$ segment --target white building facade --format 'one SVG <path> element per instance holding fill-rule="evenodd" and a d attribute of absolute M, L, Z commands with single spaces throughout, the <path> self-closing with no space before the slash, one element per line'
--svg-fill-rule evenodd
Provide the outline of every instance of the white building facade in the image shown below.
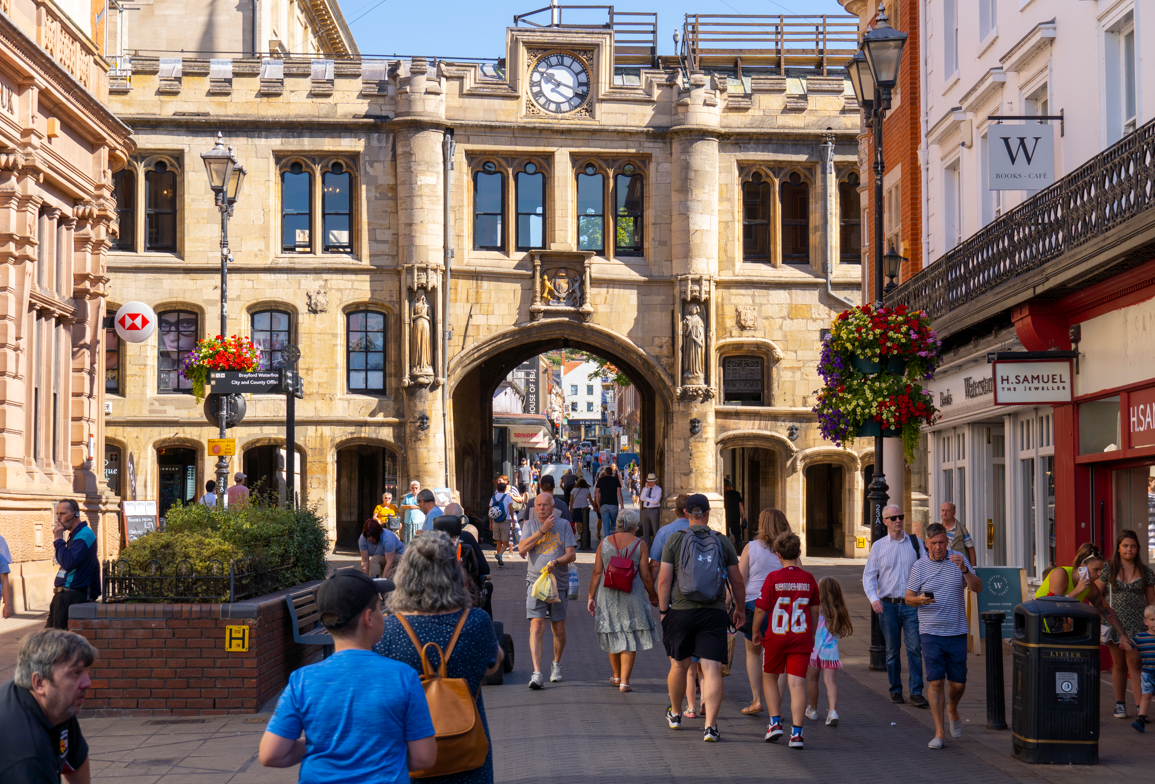
<path fill-rule="evenodd" d="M 564 397 L 564 413 L 569 429 L 569 438 L 596 441 L 599 435 L 599 428 L 602 423 L 603 397 L 598 365 L 593 362 L 566 361 L 563 366 L 562 377 L 562 390 Z"/>

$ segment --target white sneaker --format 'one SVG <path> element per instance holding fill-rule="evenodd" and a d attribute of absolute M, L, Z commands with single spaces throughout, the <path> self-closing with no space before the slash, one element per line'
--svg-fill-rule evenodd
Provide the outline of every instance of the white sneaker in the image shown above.
<path fill-rule="evenodd" d="M 551 671 L 550 682 L 562 682 L 562 672 L 560 663 L 554 662 L 551 667 Z"/>
<path fill-rule="evenodd" d="M 805 712 L 806 719 L 814 721 L 818 719 L 818 715 L 817 711 L 812 708 L 808 707 Z"/>
<path fill-rule="evenodd" d="M 1125 703 L 1116 702 L 1113 714 L 1114 718 L 1119 719 L 1124 719 L 1128 717 Z"/>
<path fill-rule="evenodd" d="M 826 726 L 835 727 L 838 725 L 839 719 L 837 712 L 831 708 L 828 712 L 826 717 L 825 724 Z"/>
<path fill-rule="evenodd" d="M 529 684 L 529 688 L 532 690 L 540 690 L 542 687 L 542 674 L 538 672 L 534 672 L 531 677 Z"/>

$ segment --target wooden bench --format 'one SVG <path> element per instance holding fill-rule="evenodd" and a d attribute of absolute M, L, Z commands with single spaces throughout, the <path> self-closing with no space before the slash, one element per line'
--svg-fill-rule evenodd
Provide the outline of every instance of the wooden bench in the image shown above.
<path fill-rule="evenodd" d="M 333 650 L 333 638 L 326 628 L 320 622 L 314 587 L 285 596 L 286 600 L 295 642 L 306 645 L 324 645 L 323 657 L 329 656 Z"/>

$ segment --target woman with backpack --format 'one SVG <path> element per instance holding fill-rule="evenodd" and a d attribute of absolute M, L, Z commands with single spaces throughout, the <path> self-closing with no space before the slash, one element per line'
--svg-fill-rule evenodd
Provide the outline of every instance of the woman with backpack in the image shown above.
<path fill-rule="evenodd" d="M 645 541 L 636 535 L 641 523 L 638 509 L 628 508 L 620 512 L 617 519 L 618 531 L 603 540 L 597 550 L 587 607 L 594 619 L 599 645 L 608 654 L 613 674 L 609 682 L 624 693 L 632 690 L 629 682 L 637 651 L 650 649 L 653 644 L 653 620 L 650 608 L 658 606 L 658 600 L 650 569 L 641 567 L 648 562 L 648 551 Z"/>
<path fill-rule="evenodd" d="M 495 492 L 489 501 L 488 515 L 499 568 L 504 568 L 503 552 L 512 548 L 514 540 L 510 537 L 516 524 L 514 505 L 524 503 L 524 497 L 508 485 L 508 476 L 502 475 L 495 480 Z"/>
<path fill-rule="evenodd" d="M 429 680 L 424 680 L 438 746 L 437 762 L 432 775 L 421 779 L 436 784 L 493 784 L 493 750 L 480 687 L 484 676 L 501 668 L 504 655 L 497 643 L 491 616 L 473 605 L 465 571 L 458 565 L 456 549 L 444 532 L 430 531 L 417 538 L 409 546 L 394 576 L 396 588 L 388 597 L 388 608 L 393 614 L 384 619 L 384 634 L 372 650 L 386 657 L 408 665 L 439 682 L 439 696 L 443 697 L 448 690 L 456 701 L 430 698 Z M 460 714 L 474 709 L 484 732 L 472 731 L 449 736 L 442 730 L 447 725 L 460 724 Z M 425 669 L 418 646 L 426 649 L 430 669 Z M 442 650 L 446 656 L 445 673 L 440 673 Z M 447 711 L 458 716 L 444 716 Z"/>

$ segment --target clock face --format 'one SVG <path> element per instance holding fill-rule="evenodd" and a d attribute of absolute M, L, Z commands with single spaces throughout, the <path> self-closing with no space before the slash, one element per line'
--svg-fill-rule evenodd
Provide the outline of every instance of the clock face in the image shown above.
<path fill-rule="evenodd" d="M 574 110 L 585 103 L 589 95 L 590 87 L 590 78 L 589 71 L 584 62 L 573 55 L 563 52 L 555 52 L 543 56 L 536 61 L 529 75 L 529 86 L 531 95 L 537 106 L 546 111 L 555 114 L 563 114 Z"/>

